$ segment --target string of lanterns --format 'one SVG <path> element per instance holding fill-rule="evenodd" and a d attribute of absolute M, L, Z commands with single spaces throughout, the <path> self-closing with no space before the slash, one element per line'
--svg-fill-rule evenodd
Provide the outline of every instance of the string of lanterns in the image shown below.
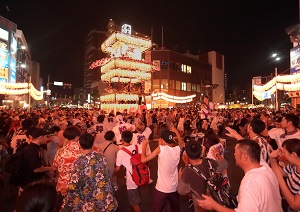
<path fill-rule="evenodd" d="M 22 95 L 27 94 L 29 93 L 32 98 L 36 100 L 40 100 L 43 99 L 43 91 L 39 91 L 35 89 L 32 83 L 0 83 L 0 94 L 11 95 Z"/>
<path fill-rule="evenodd" d="M 154 93 L 151 95 L 153 98 L 153 100 L 158 100 L 162 99 L 170 102 L 177 103 L 187 103 L 193 101 L 193 98 L 197 96 L 195 94 L 188 96 L 183 97 L 179 96 L 172 96 L 162 92 L 158 92 L 160 93 Z"/>

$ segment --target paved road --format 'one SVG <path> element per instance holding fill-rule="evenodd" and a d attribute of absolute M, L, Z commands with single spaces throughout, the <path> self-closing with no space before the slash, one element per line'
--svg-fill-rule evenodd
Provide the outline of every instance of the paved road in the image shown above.
<path fill-rule="evenodd" d="M 243 176 L 242 170 L 236 166 L 233 154 L 234 152 L 235 141 L 231 139 L 227 139 L 227 150 L 225 154 L 225 158 L 229 163 L 228 171 L 228 175 L 232 188 L 233 192 L 237 194 L 238 188 L 241 180 Z M 147 185 L 140 188 L 141 195 L 142 199 L 141 207 L 143 212 L 151 212 L 152 196 L 153 190 L 155 186 L 157 177 L 157 158 L 156 158 L 149 162 L 151 177 L 154 181 L 151 185 Z M 0 189 L 0 212 L 13 212 L 17 198 L 17 188 L 9 185 L 8 180 L 8 176 L 5 179 L 5 185 L 4 189 Z M 127 195 L 125 181 L 125 173 L 123 169 L 118 173 L 118 181 L 119 189 L 116 195 L 119 205 L 118 212 L 131 212 L 131 208 L 127 200 Z M 180 210 L 186 212 L 194 210 L 192 209 L 187 209 L 188 201 L 185 196 L 180 196 Z M 150 146 L 151 150 L 154 150 L 157 146 L 157 141 L 151 141 Z M 170 212 L 170 208 L 166 208 L 166 212 Z M 178 166 L 183 166 L 182 160 Z"/>

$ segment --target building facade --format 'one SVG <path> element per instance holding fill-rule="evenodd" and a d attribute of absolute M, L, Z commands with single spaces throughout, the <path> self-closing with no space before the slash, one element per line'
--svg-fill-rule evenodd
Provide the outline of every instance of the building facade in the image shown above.
<path fill-rule="evenodd" d="M 211 95 L 211 90 L 205 90 L 205 85 L 212 85 L 212 65 L 206 62 L 199 60 L 199 56 L 186 55 L 175 52 L 170 50 L 162 49 L 158 49 L 156 50 L 152 50 L 145 53 L 145 61 L 151 61 L 160 66 L 160 71 L 156 71 L 152 73 L 151 86 L 151 91 L 155 93 L 158 92 L 164 92 L 172 96 L 181 96 L 179 97 L 190 96 L 194 94 L 197 96 L 193 100 L 194 103 L 201 101 L 203 95 Z M 157 101 L 152 101 L 152 107 L 170 107 L 175 106 L 175 102 Z"/>

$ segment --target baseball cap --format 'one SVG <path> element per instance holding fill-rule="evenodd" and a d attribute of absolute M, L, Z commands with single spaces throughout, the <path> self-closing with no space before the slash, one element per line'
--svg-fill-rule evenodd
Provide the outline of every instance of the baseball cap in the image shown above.
<path fill-rule="evenodd" d="M 176 142 L 173 140 L 174 133 L 173 132 L 169 130 L 164 130 L 166 131 L 161 132 L 161 137 L 165 142 L 169 144 L 174 143 Z"/>

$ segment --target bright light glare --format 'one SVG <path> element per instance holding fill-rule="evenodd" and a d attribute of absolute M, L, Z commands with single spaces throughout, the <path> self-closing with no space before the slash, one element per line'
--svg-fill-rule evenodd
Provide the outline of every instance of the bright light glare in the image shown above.
<path fill-rule="evenodd" d="M 21 49 L 25 50 L 27 48 L 23 45 L 22 44 Z"/>
<path fill-rule="evenodd" d="M 25 64 L 21 64 L 21 68 L 26 68 L 26 65 Z"/>
<path fill-rule="evenodd" d="M 276 57 L 277 55 L 278 54 L 274 53 L 273 52 L 272 57 Z"/>
<path fill-rule="evenodd" d="M 282 58 L 277 57 L 275 60 L 278 61 Z"/>

